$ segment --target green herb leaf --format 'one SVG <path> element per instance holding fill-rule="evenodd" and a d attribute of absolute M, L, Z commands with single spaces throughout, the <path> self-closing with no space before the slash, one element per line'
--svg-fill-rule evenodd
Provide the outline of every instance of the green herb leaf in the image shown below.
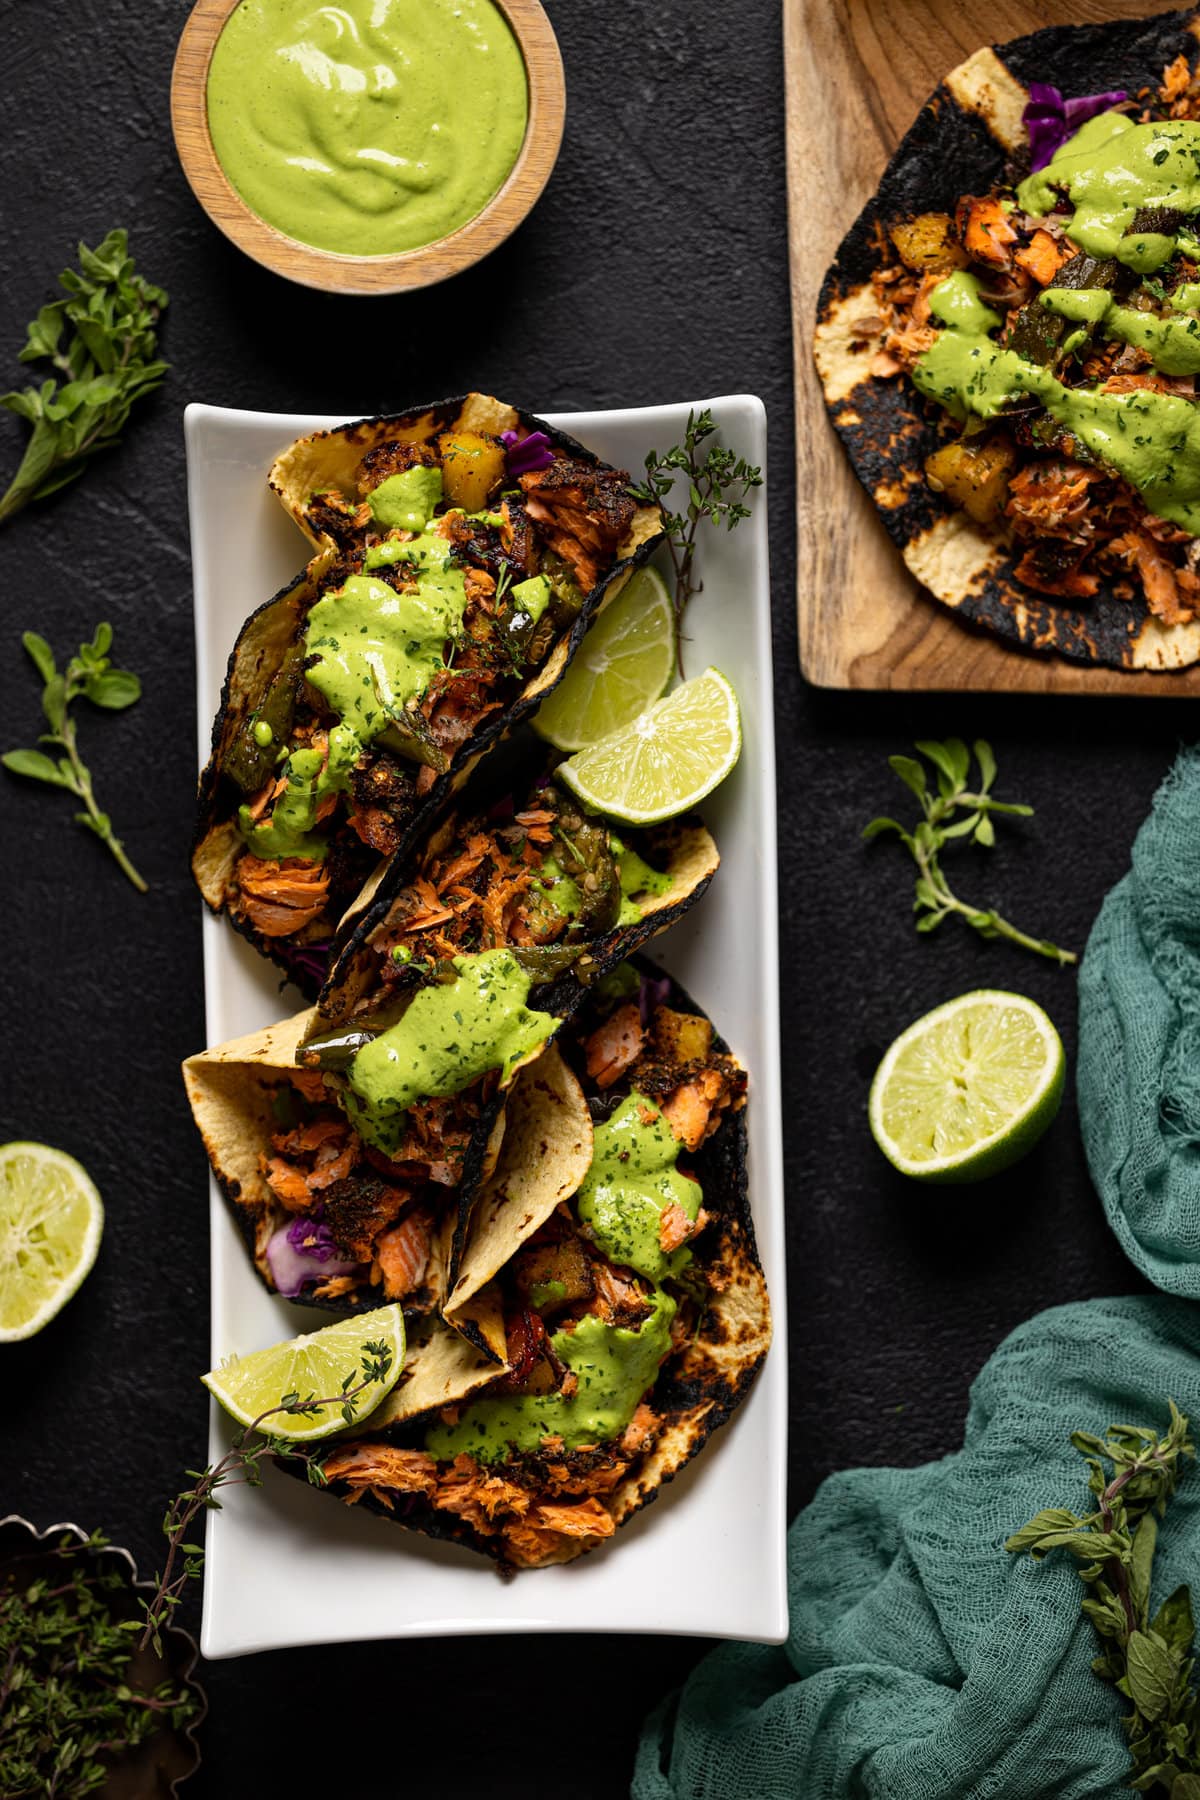
<path fill-rule="evenodd" d="M 88 675 L 84 683 L 84 691 L 88 699 L 98 706 L 111 710 L 122 710 L 135 702 L 141 697 L 141 684 L 139 678 L 130 672 L 116 669 L 106 669 Z"/>
<path fill-rule="evenodd" d="M 911 790 L 918 800 L 924 804 L 927 797 L 926 773 L 922 764 L 911 758 L 903 755 L 893 755 L 888 758 L 889 766 L 902 782 Z"/>
<path fill-rule="evenodd" d="M 135 402 L 161 384 L 167 365 L 155 358 L 158 322 L 168 296 L 136 273 L 124 230 L 113 230 L 95 250 L 79 245 L 79 270 L 64 270 L 59 282 L 68 297 L 45 305 L 29 325 L 21 362 L 50 362 L 59 377 L 0 397 L 0 404 L 24 419 L 33 428 L 15 476 L 0 501 L 0 521 L 9 518 L 33 500 L 44 498 L 79 476 L 90 456 L 118 442 Z"/>
<path fill-rule="evenodd" d="M 1189 1588 L 1182 1584 L 1166 1599 L 1153 1619 L 1151 1628 L 1182 1659 L 1190 1654 L 1194 1638 L 1194 1623 Z"/>
<path fill-rule="evenodd" d="M 1080 1606 L 1106 1647 L 1092 1662 L 1092 1669 L 1132 1703 L 1123 1720 L 1132 1761 L 1125 1781 L 1136 1791 L 1166 1790 L 1172 1796 L 1189 1793 L 1186 1784 L 1197 1783 L 1191 1800 L 1200 1800 L 1200 1707 L 1190 1684 L 1193 1619 L 1187 1587 L 1179 1588 L 1163 1603 L 1148 1630 L 1146 1626 L 1158 1521 L 1176 1487 L 1182 1463 L 1195 1455 L 1187 1420 L 1169 1400 L 1169 1426 L 1164 1434 L 1136 1425 L 1111 1425 L 1106 1439 L 1078 1430 L 1070 1438 L 1089 1466 L 1088 1488 L 1098 1501 L 1094 1512 L 1080 1517 L 1058 1508 L 1040 1513 L 1007 1541 L 1006 1549 L 1039 1557 L 1061 1547 L 1075 1556 L 1088 1590 Z"/>
<path fill-rule="evenodd" d="M 98 627 L 91 643 L 82 645 L 79 656 L 70 659 L 65 672 L 58 672 L 50 646 L 36 632 L 23 633 L 22 643 L 45 681 L 42 699 L 43 712 L 50 729 L 38 741 L 65 753 L 55 760 L 39 751 L 19 749 L 5 753 L 0 760 L 13 773 L 69 790 L 83 802 L 84 811 L 74 814 L 76 820 L 104 843 L 132 884 L 143 893 L 147 885 L 130 861 L 113 829 L 110 817 L 99 808 L 94 795 L 91 774 L 79 753 L 75 722 L 69 711 L 72 701 L 82 693 L 102 707 L 119 710 L 135 702 L 142 691 L 138 678 L 129 672 L 110 668 L 105 653 L 112 646 L 112 628 L 105 622 Z"/>
<path fill-rule="evenodd" d="M 22 636 L 23 646 L 34 662 L 39 674 L 44 682 L 50 681 L 56 673 L 56 664 L 51 648 L 45 639 L 33 631 L 26 631 Z"/>
<path fill-rule="evenodd" d="M 891 755 L 888 765 L 916 798 L 923 814 L 909 833 L 899 822 L 887 817 L 871 820 L 862 833 L 867 840 L 891 831 L 898 835 L 917 866 L 914 908 L 918 932 L 930 933 L 951 913 L 956 913 L 983 937 L 1002 938 L 1063 964 L 1077 962 L 1075 954 L 1017 929 L 992 908 L 981 908 L 959 899 L 950 888 L 939 859 L 943 849 L 958 838 L 989 849 L 995 842 L 994 814 L 1030 815 L 1033 809 L 1022 803 L 998 802 L 989 793 L 996 774 L 995 758 L 989 745 L 981 739 L 974 746 L 981 777 L 976 791 L 969 789 L 972 756 L 963 740 L 954 738 L 941 742 L 923 739 L 915 747 L 933 768 L 938 793 L 931 793 L 926 763 L 905 755 Z"/>
<path fill-rule="evenodd" d="M 678 513 L 664 506 L 665 539 L 675 575 L 674 610 L 678 627 L 690 598 L 701 588 L 693 575 L 697 530 L 702 519 L 732 530 L 751 513 L 744 503 L 752 490 L 762 485 L 761 470 L 722 445 L 710 442 L 717 430 L 710 409 L 689 412 L 683 442 L 662 453 L 652 449 L 645 458 L 647 478 L 643 484 L 631 484 L 630 493 L 651 504 L 661 504 L 683 487 L 687 505 Z M 677 631 L 680 676 L 684 673 L 682 659 L 683 634 Z"/>
<path fill-rule="evenodd" d="M 1159 1719 L 1169 1704 L 1177 1670 L 1176 1663 L 1170 1652 L 1150 1635 L 1135 1631 L 1130 1636 L 1127 1648 L 1128 1674 L 1132 1699 L 1144 1717 L 1151 1722 Z"/>
<path fill-rule="evenodd" d="M 56 764 L 45 754 L 32 750 L 15 750 L 3 754 L 0 761 L 11 772 L 61 787 L 65 784 Z"/>

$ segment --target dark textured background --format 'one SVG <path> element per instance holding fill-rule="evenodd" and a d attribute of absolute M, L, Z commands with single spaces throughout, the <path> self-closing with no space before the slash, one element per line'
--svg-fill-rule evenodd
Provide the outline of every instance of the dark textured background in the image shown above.
<path fill-rule="evenodd" d="M 963 890 L 1078 949 L 1189 719 L 1175 703 L 856 698 L 808 692 L 799 679 L 793 623 L 792 434 L 779 21 L 768 1 L 550 0 L 567 67 L 569 124 L 559 168 L 533 217 L 493 259 L 444 288 L 406 299 L 341 301 L 291 288 L 243 259 L 204 220 L 175 165 L 168 125 L 169 66 L 186 8 L 159 0 L 9 0 L 0 7 L 0 118 L 4 119 L 0 307 L 4 376 L 75 242 L 127 223 L 140 266 L 172 293 L 164 346 L 173 371 L 124 444 L 80 484 L 0 532 L 0 748 L 34 739 L 38 690 L 18 643 L 33 624 L 64 652 L 104 616 L 147 692 L 129 715 L 85 717 L 82 731 L 99 790 L 153 889 L 140 899 L 71 817 L 66 798 L 1 776 L 7 930 L 1 1137 L 42 1137 L 82 1157 L 104 1192 L 109 1223 L 96 1270 L 66 1312 L 35 1341 L 3 1350 L 3 1509 L 102 1526 L 153 1569 L 162 1505 L 203 1451 L 208 1330 L 206 1173 L 176 1068 L 203 1041 L 199 909 L 186 869 L 194 775 L 193 660 L 181 413 L 186 400 L 363 414 L 479 385 L 537 409 L 633 404 L 752 389 L 770 411 L 780 821 L 784 1070 L 790 1252 L 793 1503 L 801 1504 L 829 1470 L 861 1462 L 915 1463 L 958 1444 L 970 1378 L 1004 1333 L 1041 1306 L 1139 1285 L 1108 1233 L 1087 1179 L 1070 1098 L 1052 1135 L 1013 1178 L 932 1198 L 892 1178 L 871 1145 L 863 1113 L 866 1084 L 885 1043 L 916 1014 L 971 985 L 1013 985 L 1045 1003 L 1073 1048 L 1075 977 L 948 924 L 931 940 L 912 931 L 907 865 L 894 847 L 859 845 L 862 820 L 901 801 L 883 760 L 915 735 L 986 733 L 999 749 L 1002 793 L 1035 803 L 1037 819 L 1008 833 L 991 861 L 958 858 Z M 623 1794 L 641 1713 L 683 1674 L 702 1646 L 676 1640 L 594 1638 L 559 1645 L 516 1639 L 297 1651 L 207 1667 L 212 1709 L 196 1797 L 254 1793 L 302 1743 L 306 1792 L 364 1793 L 447 1773 L 494 1796 Z M 15 464 L 22 430 L 0 417 L 0 468 Z M 548 1752 L 544 1724 L 552 1696 L 563 1753 Z M 566 1721 L 581 1702 L 586 1731 L 568 1736 Z"/>

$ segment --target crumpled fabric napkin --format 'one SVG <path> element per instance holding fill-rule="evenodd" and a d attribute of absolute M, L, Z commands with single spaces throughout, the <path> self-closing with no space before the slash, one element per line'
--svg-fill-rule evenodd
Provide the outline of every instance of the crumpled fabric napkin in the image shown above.
<path fill-rule="evenodd" d="M 1090 1670 L 1096 1639 L 1080 1610 L 1082 1588 L 1073 1558 L 1055 1556 L 1039 1564 L 1005 1553 L 1003 1540 L 1043 1506 L 1087 1510 L 1086 1467 L 1068 1439 L 1076 1427 L 1102 1432 L 1113 1420 L 1165 1428 L 1167 1396 L 1195 1421 L 1200 1415 L 1200 1309 L 1176 1298 L 1154 1295 L 1079 1303 L 1046 1311 L 1021 1326 L 994 1353 L 972 1388 L 962 1450 L 916 1469 L 861 1469 L 833 1475 L 792 1526 L 789 1539 L 790 1637 L 782 1648 L 726 1644 L 709 1655 L 645 1724 L 632 1790 L 635 1800 L 1094 1800 L 1121 1795 L 1126 1758 L 1119 1696 Z M 1181 1581 L 1196 1581 L 1200 1518 L 1199 1471 L 1185 1477 L 1162 1526 L 1154 1574 L 1154 1607 Z"/>
<path fill-rule="evenodd" d="M 1080 973 L 1077 1083 L 1082 1132 L 1092 1177 L 1112 1227 L 1130 1260 L 1156 1287 L 1193 1298 L 1200 1298 L 1200 750 L 1183 751 L 1159 792 L 1134 845 L 1131 870 L 1108 895 L 1090 937 Z"/>

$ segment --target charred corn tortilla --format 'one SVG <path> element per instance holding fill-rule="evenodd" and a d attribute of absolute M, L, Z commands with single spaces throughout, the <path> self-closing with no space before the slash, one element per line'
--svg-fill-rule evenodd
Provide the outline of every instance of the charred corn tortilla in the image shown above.
<path fill-rule="evenodd" d="M 828 410 L 854 467 L 911 571 L 936 598 L 957 611 L 960 617 L 1032 651 L 1057 653 L 1076 661 L 1147 670 L 1183 668 L 1200 659 L 1200 621 L 1166 625 L 1152 615 L 1140 589 L 1131 600 L 1117 595 L 1109 578 L 1092 598 L 1075 600 L 1041 594 L 1016 579 L 1021 553 L 1000 526 L 978 524 L 927 487 L 922 465 L 944 440 L 940 408 L 926 404 L 906 376 L 876 377 L 869 371 L 882 342 L 871 275 L 891 254 L 880 250 L 890 227 L 925 213 L 953 212 L 961 195 L 985 195 L 1003 181 L 1011 157 L 1025 150 L 1022 116 L 1030 82 L 1052 83 L 1068 95 L 1123 89 L 1132 95 L 1161 81 L 1163 68 L 1181 54 L 1197 57 L 1194 8 L 1142 20 L 1050 29 L 975 54 L 941 82 L 893 156 L 877 190 L 843 241 L 819 296 L 814 351 Z"/>
<path fill-rule="evenodd" d="M 290 975 L 307 995 L 316 994 L 329 940 L 338 938 L 338 921 L 355 894 L 386 891 L 393 871 L 402 871 L 409 853 L 480 761 L 560 680 L 593 618 L 616 596 L 634 568 L 648 556 L 663 534 L 660 508 L 634 503 L 615 548 L 583 593 L 578 613 L 521 681 L 509 680 L 499 709 L 486 712 L 450 751 L 450 764 L 415 798 L 396 847 L 383 857 L 348 841 L 345 872 L 332 883 L 340 897 L 329 918 L 296 934 L 274 934 L 259 927 L 241 906 L 236 868 L 248 848 L 238 826 L 238 808 L 249 796 L 228 774 L 232 752 L 259 713 L 272 683 L 300 644 L 312 606 L 356 565 L 337 541 L 313 495 L 332 493 L 357 501 L 362 460 L 395 445 L 433 455 L 447 440 L 494 442 L 502 432 L 543 433 L 557 458 L 607 478 L 615 474 L 589 450 L 539 419 L 485 395 L 474 393 L 410 412 L 359 421 L 298 440 L 277 459 L 270 472 L 270 485 L 316 551 L 307 568 L 249 618 L 233 650 L 214 728 L 212 755 L 201 777 L 192 869 L 205 901 Z M 553 528 L 533 526 L 546 534 L 541 554 L 548 548 Z"/>
<path fill-rule="evenodd" d="M 471 1473 L 459 1462 L 434 1466 L 420 1449 L 425 1432 L 441 1413 L 383 1420 L 377 1411 L 365 1429 L 331 1441 L 328 1493 L 360 1503 L 410 1530 L 457 1541 L 508 1566 L 532 1567 L 568 1561 L 603 1544 L 691 1460 L 744 1399 L 771 1342 L 770 1306 L 750 1216 L 744 1111 L 727 1107 L 714 1134 L 685 1160 L 701 1186 L 708 1222 L 692 1243 L 695 1272 L 703 1277 L 705 1299 L 687 1339 L 672 1348 L 644 1400 L 655 1421 L 640 1452 L 628 1454 L 613 1445 L 572 1452 L 544 1439 L 544 1448 L 482 1466 L 484 1480 L 472 1501 Z M 499 1280 L 550 1213 L 533 1223 L 525 1206 L 517 1210 L 520 1156 L 512 1155 L 505 1188 L 482 1235 L 480 1267 L 499 1261 Z M 580 1014 L 561 1046 L 592 1102 L 604 1096 L 587 1072 L 584 1042 L 597 1020 Z M 521 1534 L 507 1541 L 488 1514 L 493 1505 L 502 1518 L 505 1493 L 522 1495 Z M 704 1016 L 676 983 L 649 1008 L 650 1031 L 659 1005 L 698 1023 Z M 536 1101 L 523 1128 L 522 1149 L 537 1142 Z M 563 1480 L 599 1483 L 585 1494 L 563 1494 Z M 727 1058 L 728 1046 L 714 1032 L 710 1050 Z M 487 1388 L 474 1388 L 473 1398 L 487 1400 Z M 435 1496 L 421 1490 L 437 1481 Z M 642 975 L 660 975 L 642 963 Z"/>
<path fill-rule="evenodd" d="M 349 1166 L 335 1189 L 324 1183 L 289 1209 L 271 1184 L 290 1179 L 289 1164 L 275 1165 L 273 1140 L 281 1133 L 280 1103 L 313 1077 L 302 1065 L 320 1039 L 336 1029 L 378 1031 L 371 1018 L 406 994 L 392 960 L 363 950 L 352 992 L 338 988 L 327 1016 L 314 1009 L 188 1059 L 184 1066 L 185 1087 L 212 1166 L 260 1277 L 274 1290 L 267 1246 L 288 1221 L 320 1216 L 337 1201 L 352 1222 L 372 1203 L 363 1182 L 373 1183 L 379 1205 L 385 1211 L 402 1191 L 406 1200 L 377 1226 L 382 1231 L 414 1211 L 433 1215 L 432 1236 L 422 1282 L 409 1293 L 387 1292 L 342 1272 L 341 1263 L 365 1266 L 373 1259 L 345 1247 L 332 1281 L 290 1297 L 343 1312 L 368 1310 L 385 1298 L 403 1298 L 406 1310 L 420 1315 L 441 1308 L 460 1273 L 478 1270 L 470 1257 L 475 1206 L 495 1170 L 506 1180 L 503 1150 L 509 1103 L 520 1121 L 528 1113 L 527 1094 L 534 1094 L 546 1150 L 530 1194 L 533 1217 L 545 1216 L 586 1170 L 591 1127 L 578 1085 L 560 1065 L 553 1039 L 515 1064 L 506 1083 L 490 1074 L 462 1091 L 467 1138 L 447 1169 L 413 1181 L 413 1189 L 360 1145 L 332 1095 L 319 1095 L 314 1130 L 329 1117 L 333 1149 L 346 1148 Z M 651 936 L 677 919 L 702 893 L 719 863 L 716 846 L 696 820 L 633 836 L 654 859 L 666 892 L 646 895 L 634 907 L 641 916 L 581 945 L 576 965 L 529 989 L 529 1006 L 560 1021 L 571 1018 L 596 982 Z M 449 1313 L 456 1329 L 494 1361 L 503 1357 L 503 1334 L 485 1287 L 494 1266 L 470 1280 Z M 486 1216 L 503 1201 L 503 1186 L 492 1190 Z M 452 819 L 435 836 L 440 844 L 454 838 Z M 338 1239 L 339 1215 L 329 1225 L 330 1239 Z"/>

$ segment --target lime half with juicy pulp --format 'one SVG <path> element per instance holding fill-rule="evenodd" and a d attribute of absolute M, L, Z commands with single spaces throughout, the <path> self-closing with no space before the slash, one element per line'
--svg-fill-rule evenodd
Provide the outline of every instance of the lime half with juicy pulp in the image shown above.
<path fill-rule="evenodd" d="M 38 1332 L 74 1294 L 94 1264 L 102 1235 L 104 1214 L 98 1190 L 81 1164 L 64 1152 L 36 1142 L 13 1142 L 0 1147 L 0 1342 L 24 1339 Z"/>
<path fill-rule="evenodd" d="M 893 1165 L 905 1174 L 927 1182 L 971 1182 L 993 1175 L 1017 1162 L 1035 1145 L 1058 1113 L 1064 1085 L 1065 1059 L 1060 1037 L 1046 1012 L 1029 998 L 1005 991 L 977 990 L 950 1001 L 915 1022 L 890 1046 L 875 1076 L 870 1093 L 869 1118 L 875 1140 Z"/>
<path fill-rule="evenodd" d="M 651 566 L 637 569 L 616 598 L 602 612 L 589 631 L 561 682 L 552 690 L 533 718 L 534 730 L 556 747 L 567 752 L 581 749 L 632 723 L 662 694 L 671 677 L 676 651 L 675 615 L 670 595 L 660 575 Z"/>
<path fill-rule="evenodd" d="M 710 793 L 733 769 L 741 751 L 741 728 L 736 694 L 725 676 L 712 667 L 656 702 L 631 723 L 570 758 L 557 769 L 556 776 L 588 806 L 617 821 L 639 825 L 661 822 L 688 810 Z"/>
<path fill-rule="evenodd" d="M 232 1357 L 202 1379 L 224 1410 L 245 1427 L 253 1424 L 290 1397 L 331 1401 L 313 1413 L 276 1412 L 259 1427 L 268 1435 L 295 1441 L 320 1439 L 346 1427 L 339 1396 L 349 1388 L 358 1388 L 364 1379 L 363 1362 L 389 1356 L 386 1379 L 373 1381 L 354 1398 L 354 1424 L 364 1420 L 394 1386 L 404 1363 L 405 1339 L 402 1305 L 396 1304 L 344 1319 L 314 1332 L 241 1357 Z"/>

